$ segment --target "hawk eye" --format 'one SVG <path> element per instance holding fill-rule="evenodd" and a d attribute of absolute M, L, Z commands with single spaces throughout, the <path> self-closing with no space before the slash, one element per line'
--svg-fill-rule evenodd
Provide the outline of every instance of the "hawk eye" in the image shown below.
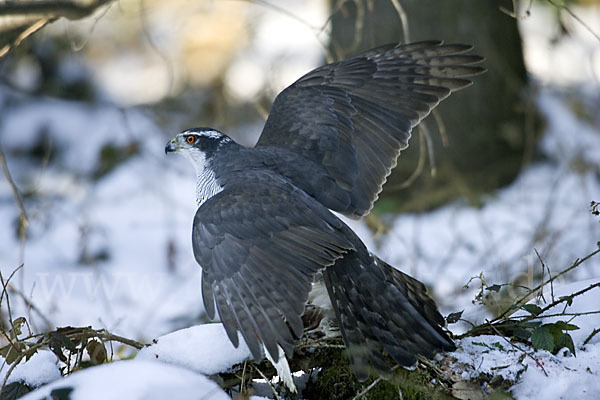
<path fill-rule="evenodd" d="M 187 144 L 192 144 L 194 143 L 196 139 L 194 135 L 189 135 L 185 137 Z"/>

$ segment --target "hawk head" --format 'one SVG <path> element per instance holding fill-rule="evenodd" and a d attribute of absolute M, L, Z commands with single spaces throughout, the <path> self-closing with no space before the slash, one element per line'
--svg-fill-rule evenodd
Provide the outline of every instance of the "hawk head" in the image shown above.
<path fill-rule="evenodd" d="M 204 159 L 209 159 L 222 144 L 232 141 L 228 136 L 212 128 L 202 127 L 185 130 L 178 134 L 168 142 L 165 148 L 165 153 L 178 152 L 196 161 L 200 156 Z"/>

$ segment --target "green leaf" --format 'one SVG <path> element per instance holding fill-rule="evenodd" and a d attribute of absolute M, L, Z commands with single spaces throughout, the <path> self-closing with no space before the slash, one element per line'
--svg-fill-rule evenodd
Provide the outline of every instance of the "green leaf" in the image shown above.
<path fill-rule="evenodd" d="M 501 351 L 505 351 L 504 347 L 498 342 L 493 342 L 495 343 L 491 343 L 491 346 L 496 348 Z"/>
<path fill-rule="evenodd" d="M 553 324 L 556 326 L 560 329 L 564 331 L 567 330 L 567 331 L 572 330 L 576 330 L 580 329 L 579 327 L 573 324 L 570 324 L 564 321 L 558 321 Z"/>
<path fill-rule="evenodd" d="M 490 291 L 497 292 L 501 289 L 502 286 L 497 284 L 496 284 L 486 287 L 486 290 Z"/>
<path fill-rule="evenodd" d="M 532 315 L 536 316 L 540 314 L 542 310 L 540 307 L 534 304 L 526 304 L 520 307 L 522 308 L 522 309 L 528 312 Z"/>
<path fill-rule="evenodd" d="M 556 350 L 558 351 L 561 349 L 566 347 L 566 348 L 570 350 L 573 355 L 576 355 L 573 341 L 571 336 L 567 333 L 563 333 L 559 338 L 556 343 Z"/>
<path fill-rule="evenodd" d="M 75 345 L 70 338 L 58 331 L 49 332 L 48 337 L 50 343 L 53 343 L 54 347 L 59 347 L 64 348 L 73 352 L 78 351 Z"/>
<path fill-rule="evenodd" d="M 565 301 L 568 305 L 569 306 L 571 306 L 573 301 L 573 297 L 571 296 L 563 296 L 559 297 L 559 300 Z"/>
<path fill-rule="evenodd" d="M 543 326 L 536 329 L 533 333 L 531 337 L 533 347 L 537 350 L 541 349 L 546 350 L 552 352 L 554 349 L 554 337 L 547 326 Z"/>
<path fill-rule="evenodd" d="M 48 347 L 62 362 L 66 362 L 67 360 L 66 356 L 63 353 L 63 349 L 66 349 L 74 353 L 77 349 L 75 345 L 68 337 L 57 331 L 53 331 L 47 335 L 48 339 Z"/>
<path fill-rule="evenodd" d="M 462 311 L 456 312 L 449 314 L 446 318 L 447 323 L 450 324 L 451 324 L 455 323 L 459 321 L 464 311 L 463 309 Z"/>
<path fill-rule="evenodd" d="M 521 339 L 528 339 L 531 337 L 532 333 L 530 330 L 525 329 L 521 327 L 517 327 L 514 331 L 514 336 Z"/>
<path fill-rule="evenodd" d="M 7 364 L 12 364 L 17 358 L 24 349 L 26 347 L 22 343 L 18 342 L 13 343 L 15 344 L 9 344 L 1 348 L 0 349 L 0 355 L 5 358 Z"/>
<path fill-rule="evenodd" d="M 530 321 L 526 322 L 519 322 L 519 326 L 520 326 L 524 328 L 536 328 L 543 324 L 540 322 L 542 321 Z"/>
<path fill-rule="evenodd" d="M 0 394 L 0 400 L 15 400 L 21 397 L 30 392 L 33 389 L 27 385 L 22 381 L 15 381 L 5 386 Z"/>
<path fill-rule="evenodd" d="M 64 388 L 59 388 L 55 389 L 50 392 L 50 398 L 53 400 L 71 400 L 71 393 L 74 389 L 71 387 L 62 387 Z"/>
<path fill-rule="evenodd" d="M 561 329 L 556 325 L 553 323 L 549 324 L 546 324 L 542 325 L 542 326 L 547 328 L 552 335 L 556 344 L 559 338 L 563 333 Z"/>
<path fill-rule="evenodd" d="M 38 352 L 38 350 L 37 349 L 33 351 L 32 352 L 30 348 L 27 349 L 29 350 L 28 352 L 25 356 L 25 360 L 26 362 L 29 361 L 30 358 Z"/>
<path fill-rule="evenodd" d="M 489 399 L 490 400 L 515 400 L 515 399 L 511 393 L 499 390 L 495 390 L 490 394 Z"/>
<path fill-rule="evenodd" d="M 20 317 L 15 319 L 12 323 L 12 327 L 10 331 L 10 335 L 12 339 L 16 339 L 18 335 L 22 335 L 22 326 L 26 321 L 25 317 Z"/>

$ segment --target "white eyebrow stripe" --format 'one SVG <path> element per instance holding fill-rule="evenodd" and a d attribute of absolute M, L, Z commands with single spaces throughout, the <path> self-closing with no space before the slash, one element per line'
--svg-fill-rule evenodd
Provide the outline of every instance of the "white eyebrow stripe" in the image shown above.
<path fill-rule="evenodd" d="M 200 131 L 192 129 L 191 130 L 187 130 L 183 132 L 184 136 L 186 134 L 193 134 L 214 139 L 218 139 L 223 137 L 224 135 L 223 134 L 219 132 L 214 130 Z"/>

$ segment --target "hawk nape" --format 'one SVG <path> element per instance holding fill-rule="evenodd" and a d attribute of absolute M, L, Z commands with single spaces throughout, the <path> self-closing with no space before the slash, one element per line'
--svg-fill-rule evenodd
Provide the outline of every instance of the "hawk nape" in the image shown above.
<path fill-rule="evenodd" d="M 195 258 L 202 268 L 202 294 L 208 317 L 214 318 L 216 309 L 231 341 L 237 347 L 239 330 L 256 360 L 262 357 L 263 345 L 270 359 L 285 364 L 304 328 L 301 318 L 310 299 L 311 292 L 324 283 L 330 302 L 331 313 L 342 335 L 354 373 L 361 380 L 368 379 L 370 368 L 383 375 L 390 369 L 385 353 L 403 367 L 414 366 L 417 354 L 430 358 L 440 352 L 456 349 L 444 327 L 444 321 L 422 283 L 395 269 L 371 253 L 353 231 L 330 211 L 335 211 L 352 218 L 359 218 L 369 213 L 401 150 L 407 147 L 412 129 L 452 92 L 471 84 L 466 78 L 483 72 L 480 56 L 466 54 L 471 46 L 430 41 L 403 45 L 388 45 L 376 48 L 347 60 L 322 66 L 306 74 L 277 96 L 258 142 L 254 148 L 243 147 L 215 129 L 195 128 L 180 133 L 167 144 L 165 152 L 179 152 L 190 158 L 197 172 L 197 198 L 199 207 L 194 218 L 192 240 Z"/>

